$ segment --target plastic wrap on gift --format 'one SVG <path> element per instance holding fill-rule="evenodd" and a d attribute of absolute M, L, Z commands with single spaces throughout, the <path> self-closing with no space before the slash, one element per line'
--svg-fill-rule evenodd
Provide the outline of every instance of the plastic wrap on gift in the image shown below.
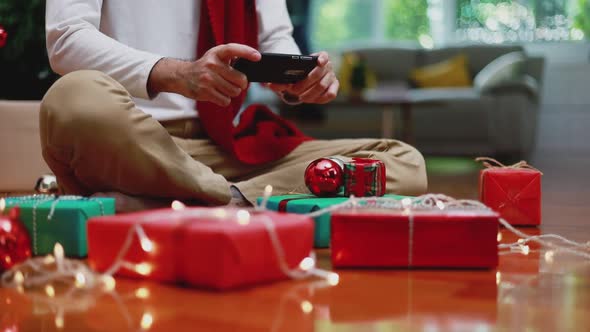
<path fill-rule="evenodd" d="M 379 160 L 360 158 L 353 158 L 352 161 L 344 163 L 343 172 L 344 196 L 348 196 L 353 195 L 357 197 L 361 197 L 384 196 L 386 189 L 386 169 L 384 163 Z"/>
<path fill-rule="evenodd" d="M 73 196 L 33 195 L 34 196 L 10 197 L 6 199 L 7 209 L 16 206 L 20 206 L 20 218 L 31 236 L 33 255 L 45 255 L 53 252 L 55 243 L 59 243 L 63 246 L 66 257 L 85 257 L 88 251 L 87 244 L 87 220 L 93 216 L 111 215 L 115 214 L 115 198 L 92 198 Z"/>
<path fill-rule="evenodd" d="M 228 289 L 289 278 L 281 266 L 295 267 L 312 251 L 313 237 L 313 223 L 309 217 L 267 211 L 248 214 L 246 219 L 236 219 L 236 210 L 228 209 L 189 208 L 182 210 L 165 209 L 113 216 L 93 218 L 88 222 L 89 251 L 88 260 L 91 267 L 102 272 L 107 271 L 115 262 L 134 225 L 140 225 L 151 242 L 150 249 L 146 251 L 138 237 L 133 237 L 128 251 L 124 255 L 123 259 L 131 264 L 124 265 L 116 274 L 130 277 L 143 278 L 164 282 L 179 282 L 198 287 L 218 289 Z"/>
<path fill-rule="evenodd" d="M 266 207 L 271 210 L 276 211 L 300 214 L 304 214 L 312 212 L 345 202 L 350 198 L 346 197 L 337 197 L 321 198 L 313 195 L 297 194 L 290 195 L 270 196 Z M 314 218 L 315 225 L 314 238 L 314 246 L 317 248 L 326 248 L 330 246 L 330 213 L 327 213 Z M 384 197 L 400 200 L 408 196 L 388 194 Z M 258 198 L 259 205 L 264 198 Z"/>
<path fill-rule="evenodd" d="M 512 225 L 540 225 L 541 221 L 541 173 L 537 170 L 525 168 L 498 167 L 483 169 L 480 174 L 480 200 L 489 207 L 499 212 L 502 217 Z"/>
<path fill-rule="evenodd" d="M 334 267 L 427 267 L 450 268 L 491 268 L 497 266 L 498 262 L 497 236 L 499 215 L 491 210 L 453 211 L 401 211 L 377 209 L 342 210 L 332 215 L 332 262 Z"/>

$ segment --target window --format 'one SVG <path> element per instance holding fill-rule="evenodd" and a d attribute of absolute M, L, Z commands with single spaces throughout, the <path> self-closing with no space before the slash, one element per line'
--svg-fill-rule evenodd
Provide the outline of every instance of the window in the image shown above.
<path fill-rule="evenodd" d="M 312 2 L 311 35 L 311 40 L 315 48 L 327 48 L 342 47 L 350 43 L 368 43 L 381 42 L 389 40 L 417 41 L 422 37 L 429 35 L 429 21 L 427 16 L 428 0 L 316 0 Z"/>
<path fill-rule="evenodd" d="M 578 4 L 587 1 L 571 0 L 521 0 L 517 1 L 495 0 L 459 0 L 457 4 L 457 20 L 456 39 L 483 42 L 487 43 L 549 41 L 580 40 L 584 38 L 584 32 L 574 25 L 574 20 L 579 15 Z"/>
<path fill-rule="evenodd" d="M 310 31 L 310 39 L 315 49 L 327 49 L 343 47 L 352 44 L 371 44 L 390 41 L 401 41 L 418 43 L 425 47 L 455 42 L 467 41 L 489 43 L 580 40 L 590 33 L 590 0 L 312 0 Z"/>

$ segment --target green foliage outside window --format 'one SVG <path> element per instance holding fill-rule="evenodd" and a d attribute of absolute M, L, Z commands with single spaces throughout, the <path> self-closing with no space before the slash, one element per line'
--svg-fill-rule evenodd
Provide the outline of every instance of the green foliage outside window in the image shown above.
<path fill-rule="evenodd" d="M 421 35 L 430 35 L 430 24 L 427 14 L 428 4 L 428 0 L 387 0 L 384 4 L 384 11 L 386 28 L 385 35 L 387 39 L 402 40 L 417 41 Z"/>
<path fill-rule="evenodd" d="M 582 31 L 586 37 L 586 38 L 590 38 L 590 0 L 578 0 L 578 13 L 575 17 L 574 22 L 574 26 L 578 29 Z"/>

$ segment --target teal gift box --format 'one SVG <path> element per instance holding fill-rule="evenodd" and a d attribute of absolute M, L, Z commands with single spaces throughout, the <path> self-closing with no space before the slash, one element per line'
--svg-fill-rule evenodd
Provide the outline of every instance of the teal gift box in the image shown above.
<path fill-rule="evenodd" d="M 322 198 L 314 195 L 296 194 L 291 195 L 271 196 L 269 199 L 266 206 L 267 209 L 275 211 L 302 214 L 310 213 L 347 201 L 349 197 L 334 197 Z M 315 248 L 326 248 L 330 246 L 330 214 L 328 213 L 314 218 L 315 223 L 314 244 Z M 400 200 L 408 196 L 388 194 L 382 197 L 387 197 Z M 256 200 L 259 205 L 262 202 L 263 198 L 261 197 Z"/>
<path fill-rule="evenodd" d="M 86 223 L 90 217 L 115 214 L 115 198 L 89 198 L 77 196 L 63 196 L 35 195 L 21 197 L 9 197 L 5 199 L 7 210 L 18 205 L 20 209 L 20 219 L 26 227 L 30 235 L 33 255 L 42 255 L 53 253 L 55 243 L 59 242 L 63 246 L 66 257 L 87 257 L 87 232 Z"/>

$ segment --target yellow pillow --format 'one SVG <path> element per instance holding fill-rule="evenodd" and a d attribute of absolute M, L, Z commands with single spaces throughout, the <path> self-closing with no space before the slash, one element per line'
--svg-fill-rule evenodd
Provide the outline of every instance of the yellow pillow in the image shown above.
<path fill-rule="evenodd" d="M 457 55 L 457 56 L 441 62 L 412 70 L 410 77 L 419 87 L 424 88 L 447 87 L 465 87 L 473 85 L 467 67 L 467 59 L 465 55 Z"/>

